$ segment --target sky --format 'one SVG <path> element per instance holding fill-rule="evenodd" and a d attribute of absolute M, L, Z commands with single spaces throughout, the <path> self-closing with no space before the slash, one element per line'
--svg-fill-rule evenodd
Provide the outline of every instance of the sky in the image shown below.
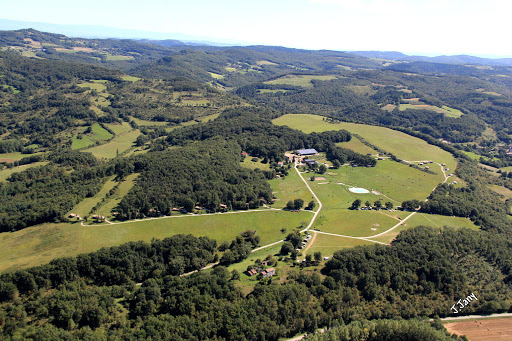
<path fill-rule="evenodd" d="M 465 54 L 484 56 L 512 56 L 512 45 L 508 36 L 511 31 L 510 18 L 512 11 L 512 2 L 505 0 L 255 0 L 104 0 L 71 1 L 67 0 L 33 0 L 13 1 L 2 0 L 0 18 L 5 19 L 71 25 L 98 25 L 155 32 L 169 33 L 170 40 L 178 33 L 214 40 L 245 42 L 249 44 L 275 45 L 309 49 L 398 51 L 410 54 L 452 55 Z"/>

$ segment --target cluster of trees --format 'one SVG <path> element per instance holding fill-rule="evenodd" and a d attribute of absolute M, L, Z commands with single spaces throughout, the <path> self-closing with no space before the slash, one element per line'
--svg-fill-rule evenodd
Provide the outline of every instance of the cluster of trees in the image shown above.
<path fill-rule="evenodd" d="M 373 205 L 368 201 L 365 202 L 365 207 L 368 209 L 375 208 L 373 209 L 380 210 L 383 206 L 388 210 L 393 209 L 394 206 L 392 202 L 389 201 L 384 204 L 384 206 L 380 200 L 376 200 Z M 361 207 L 362 203 L 361 199 L 357 199 L 351 204 L 350 209 L 357 210 Z"/>
<path fill-rule="evenodd" d="M 484 170 L 480 169 L 470 161 L 460 160 L 456 172 L 459 177 L 468 184 L 464 187 L 458 187 L 448 184 L 440 184 L 431 194 L 428 201 L 421 204 L 421 211 L 424 212 L 446 215 L 452 215 L 469 218 L 482 228 L 487 230 L 492 229 L 509 234 L 512 230 L 512 223 L 507 216 L 509 209 L 508 205 L 499 198 L 496 193 L 490 190 L 486 185 L 496 183 L 497 179 L 489 179 L 490 176 L 486 174 Z"/>
<path fill-rule="evenodd" d="M 250 170 L 240 166 L 240 161 L 241 148 L 234 142 L 227 142 L 221 139 L 213 139 L 207 143 L 194 144 L 179 149 L 159 152 L 153 152 L 131 159 L 134 166 L 133 172 L 141 173 L 135 185 L 122 200 L 116 209 L 120 219 L 131 219 L 147 216 L 170 215 L 172 208 L 182 208 L 188 212 L 192 212 L 197 205 L 211 212 L 221 211 L 223 205 L 229 209 L 254 209 L 265 203 L 272 203 L 272 192 L 267 180 L 265 173 L 260 170 Z"/>
<path fill-rule="evenodd" d="M 450 341 L 466 341 L 466 337 L 459 337 L 450 335 L 444 328 L 440 321 L 429 322 L 418 320 L 384 320 L 365 321 L 355 321 L 346 325 L 335 321 L 329 329 L 323 333 L 311 334 L 304 339 L 310 341 L 329 341 L 333 340 L 342 341 L 378 341 L 401 340 L 427 340 Z"/>

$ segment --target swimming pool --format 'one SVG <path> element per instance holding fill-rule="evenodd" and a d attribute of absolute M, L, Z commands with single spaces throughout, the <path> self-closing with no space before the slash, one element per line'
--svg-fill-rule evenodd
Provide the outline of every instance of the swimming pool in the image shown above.
<path fill-rule="evenodd" d="M 365 194 L 370 192 L 366 189 L 362 188 L 349 188 L 349 192 L 350 191 L 354 193 L 361 194 Z"/>

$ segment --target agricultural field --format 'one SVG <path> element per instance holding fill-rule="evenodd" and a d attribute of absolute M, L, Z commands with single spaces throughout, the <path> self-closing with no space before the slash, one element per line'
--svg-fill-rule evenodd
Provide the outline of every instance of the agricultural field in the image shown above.
<path fill-rule="evenodd" d="M 133 120 L 137 125 L 142 126 L 149 126 L 147 127 L 156 126 L 165 126 L 169 124 L 168 122 L 162 121 L 153 121 L 145 120 L 133 117 L 130 119 Z"/>
<path fill-rule="evenodd" d="M 491 185 L 490 188 L 495 192 L 503 196 L 503 200 L 511 199 L 512 197 L 512 190 L 509 189 L 503 186 L 495 185 Z"/>
<path fill-rule="evenodd" d="M 81 226 L 77 223 L 44 224 L 28 228 L 12 233 L 0 233 L 0 247 L 3 251 L 0 255 L 0 272 L 44 264 L 58 257 L 72 256 L 97 250 L 103 247 L 113 246 L 132 241 L 142 240 L 149 242 L 154 238 L 162 239 L 177 234 L 192 234 L 198 236 L 205 236 L 215 239 L 219 242 L 232 240 L 240 233 L 250 228 L 256 230 L 261 239 L 261 246 L 279 240 L 284 237 L 280 229 L 285 228 L 289 231 L 300 226 L 301 222 L 310 219 L 311 214 L 306 212 L 293 213 L 289 212 L 272 210 L 262 210 L 249 212 L 216 214 L 212 215 L 184 215 L 169 217 L 161 219 L 149 219 L 118 224 L 106 224 L 98 226 Z"/>
<path fill-rule="evenodd" d="M 78 149 L 85 148 L 98 142 L 102 142 L 111 139 L 113 136 L 109 131 L 105 129 L 98 123 L 94 123 L 91 127 L 91 133 L 85 134 L 83 135 L 81 134 L 73 137 L 71 149 Z M 87 129 L 83 126 L 82 133 Z"/>
<path fill-rule="evenodd" d="M 283 84 L 295 86 L 308 87 L 313 87 L 312 80 L 316 80 L 325 81 L 330 80 L 338 78 L 333 75 L 287 75 L 277 79 L 269 81 L 263 83 L 270 84 Z"/>
<path fill-rule="evenodd" d="M 0 182 L 4 182 L 5 181 L 14 173 L 23 171 L 29 168 L 31 168 L 41 166 L 48 164 L 48 162 L 44 161 L 40 162 L 37 162 L 29 164 L 19 166 L 8 169 L 7 168 L 2 170 L 0 170 Z"/>
<path fill-rule="evenodd" d="M 96 206 L 106 195 L 117 183 L 114 179 L 114 176 L 111 176 L 106 182 L 103 186 L 101 190 L 94 196 L 85 198 L 74 207 L 68 214 L 73 213 L 80 215 L 82 218 L 88 215 L 94 206 Z"/>
<path fill-rule="evenodd" d="M 97 90 L 95 91 L 101 92 L 105 91 L 107 88 L 105 84 L 108 81 L 104 80 L 97 80 L 93 81 L 84 83 L 78 84 L 78 86 L 84 88 L 88 88 L 92 90 Z"/>
<path fill-rule="evenodd" d="M 337 143 L 338 146 L 349 149 L 361 154 L 365 155 L 369 153 L 373 154 L 377 154 L 377 151 L 376 151 L 372 148 L 362 143 L 357 137 L 353 136 L 352 136 L 351 140 L 347 142 L 345 142 Z"/>
<path fill-rule="evenodd" d="M 286 177 L 278 179 L 273 179 L 269 181 L 274 195 L 277 199 L 273 206 L 275 208 L 282 208 L 286 207 L 287 202 L 299 198 L 303 200 L 306 206 L 311 200 L 315 200 L 314 199 L 309 191 L 300 177 L 294 169 L 290 169 L 289 173 Z"/>
<path fill-rule="evenodd" d="M 117 135 L 119 135 L 129 131 L 133 129 L 132 128 L 129 123 L 123 121 L 121 124 L 117 123 L 104 124 Z"/>
<path fill-rule="evenodd" d="M 120 78 L 126 81 L 133 82 L 135 82 L 141 79 L 141 78 L 133 76 L 125 75 L 127 76 L 123 76 Z"/>
<path fill-rule="evenodd" d="M 509 317 L 505 318 L 476 319 L 457 321 L 445 321 L 444 326 L 450 334 L 465 335 L 469 341 L 508 341 L 512 340 L 512 318 Z"/>
<path fill-rule="evenodd" d="M 447 216 L 433 214 L 421 213 L 416 213 L 402 225 L 389 232 L 378 237 L 372 238 L 374 240 L 386 243 L 389 243 L 403 230 L 419 226 L 445 227 L 462 228 L 467 228 L 475 230 L 479 230 L 479 227 L 475 225 L 470 219 L 461 217 Z"/>
<path fill-rule="evenodd" d="M 102 145 L 97 146 L 84 150 L 84 151 L 93 153 L 92 154 L 96 157 L 100 159 L 106 159 L 113 158 L 122 153 L 126 151 L 132 147 L 136 139 L 140 134 L 140 130 L 136 129 L 122 134 L 117 136 L 110 141 Z"/>
<path fill-rule="evenodd" d="M 20 152 L 13 152 L 11 153 L 0 153 L 0 162 L 13 162 L 19 160 L 23 158 L 35 154 L 24 154 Z"/>
<path fill-rule="evenodd" d="M 442 106 L 441 108 L 436 106 L 424 104 L 417 104 L 419 99 L 409 99 L 408 103 L 399 105 L 399 110 L 403 111 L 407 109 L 420 109 L 433 111 L 437 113 L 441 113 L 448 117 L 457 118 L 461 117 L 464 114 L 460 110 L 448 107 L 449 106 Z"/>
<path fill-rule="evenodd" d="M 392 153 L 398 157 L 408 161 L 431 160 L 438 163 L 445 163 L 450 169 L 455 169 L 456 162 L 453 156 L 449 153 L 436 146 L 430 145 L 425 141 L 395 130 L 387 128 L 353 123 L 331 123 L 324 121 L 324 117 L 316 115 L 304 114 L 288 114 L 273 120 L 274 124 L 281 125 L 286 125 L 292 128 L 301 130 L 306 133 L 343 129 L 359 135 L 372 144 L 377 146 L 386 151 Z"/>
<path fill-rule="evenodd" d="M 376 243 L 359 239 L 328 235 L 319 233 L 312 233 L 317 235 L 316 236 L 311 247 L 307 250 L 306 254 L 310 254 L 312 255 L 316 252 L 321 252 L 322 256 L 327 256 L 332 257 L 335 251 L 340 250 L 346 248 L 351 248 L 356 246 L 371 245 Z"/>
<path fill-rule="evenodd" d="M 108 219 L 112 219 L 112 211 L 119 203 L 122 199 L 129 191 L 134 185 L 139 173 L 134 173 L 127 176 L 123 181 L 114 183 L 114 186 L 110 186 L 109 182 L 104 186 L 112 188 L 116 185 L 119 185 L 113 194 L 107 198 L 105 198 L 105 195 L 99 198 L 100 200 L 104 198 L 106 199 L 96 211 L 96 214 L 104 216 Z M 109 192 L 106 190 L 105 194 Z"/>

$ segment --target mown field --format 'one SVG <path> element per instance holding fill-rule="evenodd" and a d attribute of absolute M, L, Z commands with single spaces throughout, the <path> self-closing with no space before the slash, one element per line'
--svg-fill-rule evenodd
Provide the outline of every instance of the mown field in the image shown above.
<path fill-rule="evenodd" d="M 361 136 L 372 144 L 377 146 L 388 152 L 392 153 L 398 157 L 410 161 L 414 161 L 431 160 L 438 163 L 446 163 L 449 168 L 455 169 L 456 162 L 453 156 L 449 153 L 436 146 L 430 145 L 426 142 L 418 138 L 388 128 L 352 123 L 338 123 L 334 124 L 326 122 L 322 116 L 306 114 L 289 114 L 280 117 L 274 120 L 274 124 L 281 125 L 286 125 L 292 128 L 301 130 L 306 133 L 327 131 L 332 130 L 345 129 Z"/>
<path fill-rule="evenodd" d="M 302 222 L 311 220 L 311 214 L 306 212 L 293 213 L 289 212 L 272 210 L 263 210 L 255 212 L 231 213 L 197 216 L 199 215 L 183 215 L 160 219 L 150 219 L 119 224 L 106 224 L 99 226 L 82 226 L 78 223 L 45 224 L 27 228 L 13 233 L 6 233 L 0 234 L 0 247 L 3 251 L 0 255 L 0 272 L 38 265 L 46 263 L 57 257 L 66 257 L 97 250 L 102 247 L 114 246 L 131 241 L 143 240 L 148 242 L 155 238 L 163 238 L 178 234 L 192 234 L 198 236 L 207 236 L 220 242 L 232 240 L 240 233 L 248 229 L 256 230 L 261 239 L 261 245 L 277 241 L 284 237 L 280 229 L 285 228 L 289 231 L 300 226 Z"/>
<path fill-rule="evenodd" d="M 277 199 L 273 205 L 274 208 L 284 208 L 289 200 L 293 200 L 298 198 L 303 200 L 306 206 L 310 201 L 314 199 L 302 180 L 295 170 L 293 168 L 289 170 L 289 175 L 283 178 L 270 180 L 269 182 L 271 186 L 274 195 Z"/>
<path fill-rule="evenodd" d="M 306 254 L 310 254 L 312 255 L 316 252 L 321 252 L 322 256 L 332 257 L 335 251 L 343 249 L 348 248 L 365 245 L 371 245 L 375 243 L 371 243 L 373 242 L 357 239 L 328 235 L 317 233 L 314 242 L 310 248 L 308 249 Z"/>
<path fill-rule="evenodd" d="M 126 151 L 132 147 L 137 137 L 141 134 L 138 129 L 134 129 L 117 136 L 113 139 L 107 143 L 84 150 L 84 151 L 93 153 L 92 154 L 96 157 L 100 159 L 105 158 L 105 159 L 112 158 L 116 157 L 118 153 L 120 154 Z"/>
<path fill-rule="evenodd" d="M 330 80 L 338 78 L 333 75 L 287 75 L 274 80 L 263 82 L 269 84 L 282 84 L 295 86 L 308 87 L 313 87 L 312 80 L 316 80 L 325 81 Z"/>

